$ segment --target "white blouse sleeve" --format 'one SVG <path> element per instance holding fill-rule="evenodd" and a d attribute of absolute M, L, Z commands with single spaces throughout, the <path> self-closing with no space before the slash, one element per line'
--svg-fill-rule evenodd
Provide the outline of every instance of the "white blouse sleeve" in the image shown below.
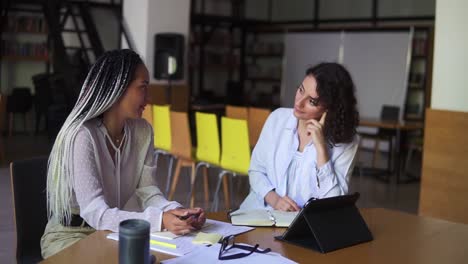
<path fill-rule="evenodd" d="M 120 210 L 118 207 L 110 208 L 105 200 L 102 185 L 102 180 L 99 176 L 98 169 L 98 165 L 95 159 L 95 151 L 90 133 L 85 129 L 81 129 L 76 136 L 73 149 L 73 165 L 74 191 L 76 199 L 80 209 L 80 215 L 89 225 L 97 230 L 109 230 L 117 233 L 121 221 L 134 218 L 146 220 L 151 223 L 151 232 L 160 231 L 163 211 L 159 208 L 155 207 L 148 207 L 142 212 L 132 212 Z"/>
<path fill-rule="evenodd" d="M 354 161 L 358 146 L 357 142 L 354 141 L 348 145 L 334 160 L 330 160 L 321 167 L 317 169 L 317 191 L 316 191 L 318 198 L 332 197 L 333 196 L 344 195 L 348 193 L 349 178 L 352 173 L 354 166 Z"/>

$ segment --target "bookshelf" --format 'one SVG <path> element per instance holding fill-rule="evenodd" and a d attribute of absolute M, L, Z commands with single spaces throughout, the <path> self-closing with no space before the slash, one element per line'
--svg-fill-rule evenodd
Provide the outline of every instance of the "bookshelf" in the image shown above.
<path fill-rule="evenodd" d="M 43 61 L 48 57 L 47 38 L 48 31 L 44 18 L 41 16 L 13 15 L 8 16 L 6 20 L 5 30 L 2 34 L 1 53 L 3 58 L 10 61 L 23 60 L 28 60 L 29 57 L 33 61 Z M 36 36 L 40 38 L 30 37 L 27 35 Z"/>
<path fill-rule="evenodd" d="M 11 11 L 5 19 L 6 23 L 2 29 L 1 36 L 0 50 L 1 58 L 1 83 L 0 85 L 2 93 L 9 94 L 14 87 L 33 87 L 31 76 L 48 71 L 50 67 L 49 62 L 48 35 L 48 28 L 44 17 L 41 13 L 24 11 Z"/>
<path fill-rule="evenodd" d="M 227 83 L 232 82 L 239 82 L 241 79 L 241 63 L 242 46 L 241 42 L 242 38 L 242 27 L 236 23 L 237 20 L 225 17 L 197 14 L 192 14 L 192 22 L 189 40 L 189 52 L 188 56 L 189 74 L 189 80 L 192 91 L 192 95 L 209 99 L 215 101 L 226 96 Z"/>
<path fill-rule="evenodd" d="M 430 106 L 431 81 L 432 54 L 433 32 L 433 27 L 413 27 L 413 33 L 410 68 L 408 80 L 407 97 L 405 107 L 405 119 L 413 121 L 423 121 L 425 109 Z"/>
<path fill-rule="evenodd" d="M 251 31 L 247 37 L 247 43 L 245 59 L 246 67 L 246 71 L 244 83 L 249 89 L 248 94 L 249 104 L 261 107 L 275 107 L 279 106 L 279 92 L 281 83 L 282 71 L 282 64 L 284 48 L 284 41 L 283 43 L 284 34 L 275 32 Z"/>

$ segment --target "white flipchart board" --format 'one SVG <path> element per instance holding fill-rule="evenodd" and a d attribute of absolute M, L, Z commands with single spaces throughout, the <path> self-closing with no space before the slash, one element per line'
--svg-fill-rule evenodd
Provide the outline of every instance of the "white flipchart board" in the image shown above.
<path fill-rule="evenodd" d="M 293 33 L 288 34 L 285 38 L 285 58 L 283 64 L 283 77 L 281 93 L 281 106 L 286 107 L 292 107 L 297 86 L 303 79 L 307 68 L 321 62 L 338 62 L 343 64 L 350 72 L 356 87 L 356 95 L 358 102 L 358 108 L 361 117 L 378 118 L 383 105 L 392 105 L 400 107 L 400 119 L 403 114 L 406 95 L 411 42 L 411 32 L 407 31 L 370 32 Z M 376 129 L 360 128 L 358 130 L 371 132 Z"/>

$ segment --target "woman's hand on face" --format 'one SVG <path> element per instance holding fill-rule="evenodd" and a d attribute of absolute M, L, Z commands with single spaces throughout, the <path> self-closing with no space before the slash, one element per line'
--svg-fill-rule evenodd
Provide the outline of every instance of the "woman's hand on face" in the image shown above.
<path fill-rule="evenodd" d="M 325 124 L 325 120 L 327 113 L 328 112 L 324 112 L 321 117 L 319 121 L 312 119 L 306 121 L 306 126 L 307 136 L 312 138 L 312 142 L 317 146 L 325 146 L 325 138 L 323 133 L 323 129 Z"/>
<path fill-rule="evenodd" d="M 279 197 L 273 207 L 275 210 L 286 211 L 299 211 L 300 209 L 296 202 L 287 196 L 282 196 L 284 197 Z"/>
<path fill-rule="evenodd" d="M 163 225 L 162 227 L 173 233 L 177 235 L 184 235 L 196 229 L 192 224 L 193 221 L 190 216 L 190 212 L 195 209 L 185 209 L 179 208 L 177 209 L 169 210 L 163 213 L 163 217 L 162 221 Z M 187 217 L 188 219 L 182 220 Z"/>

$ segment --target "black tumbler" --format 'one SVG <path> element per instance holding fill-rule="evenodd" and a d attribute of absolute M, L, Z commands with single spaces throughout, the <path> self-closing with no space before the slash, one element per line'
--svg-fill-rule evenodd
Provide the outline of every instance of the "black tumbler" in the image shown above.
<path fill-rule="evenodd" d="M 149 251 L 150 231 L 150 224 L 148 221 L 137 219 L 130 219 L 121 222 L 119 228 L 119 264 L 149 264 L 151 259 Z"/>

